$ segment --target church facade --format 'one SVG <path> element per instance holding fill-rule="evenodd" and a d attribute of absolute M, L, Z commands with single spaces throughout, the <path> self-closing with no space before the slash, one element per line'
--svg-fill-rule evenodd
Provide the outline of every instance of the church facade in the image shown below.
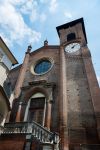
<path fill-rule="evenodd" d="M 36 50 L 32 52 L 32 47 L 28 46 L 23 63 L 11 70 L 8 76 L 11 85 L 12 91 L 11 95 L 9 99 L 11 104 L 11 109 L 7 115 L 7 119 L 1 132 L 0 141 L 0 150 L 13 150 L 11 149 L 20 150 L 100 150 L 100 130 L 99 132 L 100 124 L 100 94 L 99 87 L 93 66 L 91 58 L 91 54 L 87 44 L 87 40 L 83 18 L 81 18 L 57 27 L 57 31 L 60 41 L 60 45 L 49 45 L 47 40 L 45 41 L 43 46 Z"/>

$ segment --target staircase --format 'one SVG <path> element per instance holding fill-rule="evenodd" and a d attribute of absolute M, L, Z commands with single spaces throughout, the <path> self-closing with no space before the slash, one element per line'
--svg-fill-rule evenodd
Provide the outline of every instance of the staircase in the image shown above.
<path fill-rule="evenodd" d="M 55 133 L 53 133 L 47 130 L 47 129 L 35 122 L 29 122 L 31 123 L 27 122 L 17 122 L 15 123 L 6 123 L 4 127 L 1 132 L 1 134 L 21 134 L 30 135 L 38 140 L 42 143 L 45 144 L 45 143 L 52 144 L 57 144 L 59 141 L 59 136 Z"/>

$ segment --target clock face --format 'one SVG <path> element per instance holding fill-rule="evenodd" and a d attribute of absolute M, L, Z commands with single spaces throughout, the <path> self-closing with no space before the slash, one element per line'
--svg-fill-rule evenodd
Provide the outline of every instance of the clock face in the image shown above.
<path fill-rule="evenodd" d="M 72 43 L 66 46 L 65 49 L 66 52 L 71 53 L 78 51 L 80 48 L 80 44 L 75 42 L 73 43 Z"/>

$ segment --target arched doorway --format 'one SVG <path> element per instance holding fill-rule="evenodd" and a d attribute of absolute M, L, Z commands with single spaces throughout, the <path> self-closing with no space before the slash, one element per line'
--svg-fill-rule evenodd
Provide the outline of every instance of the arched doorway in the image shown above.
<path fill-rule="evenodd" d="M 46 98 L 44 94 L 39 92 L 38 92 L 34 94 L 33 94 L 29 100 L 26 108 L 24 119 L 24 121 L 33 122 L 34 121 L 39 124 L 43 126 L 44 126 L 45 120 L 46 106 Z"/>

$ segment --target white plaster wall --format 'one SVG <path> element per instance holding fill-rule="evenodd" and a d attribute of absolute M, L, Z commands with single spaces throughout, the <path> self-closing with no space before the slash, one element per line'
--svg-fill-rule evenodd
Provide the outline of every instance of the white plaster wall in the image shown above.
<path fill-rule="evenodd" d="M 3 84 L 7 77 L 7 72 L 11 69 L 12 63 L 8 57 L 3 50 L 3 49 L 0 48 L 0 51 L 3 55 L 2 59 L 0 61 L 0 85 L 3 86 Z"/>
<path fill-rule="evenodd" d="M 2 122 L 0 122 L 1 125 L 3 125 L 6 119 L 6 118 L 8 111 L 8 107 L 6 103 L 5 97 L 3 96 L 1 92 L 0 93 L 0 114 L 2 114 L 3 118 Z"/>
<path fill-rule="evenodd" d="M 7 77 L 7 73 L 6 69 L 2 64 L 1 62 L 0 65 L 0 85 L 3 86 L 3 84 Z"/>
<path fill-rule="evenodd" d="M 2 62 L 6 65 L 9 70 L 11 69 L 12 63 L 8 57 L 2 49 L 0 47 L 0 52 L 4 53 L 3 54 L 3 57 L 1 61 Z"/>

